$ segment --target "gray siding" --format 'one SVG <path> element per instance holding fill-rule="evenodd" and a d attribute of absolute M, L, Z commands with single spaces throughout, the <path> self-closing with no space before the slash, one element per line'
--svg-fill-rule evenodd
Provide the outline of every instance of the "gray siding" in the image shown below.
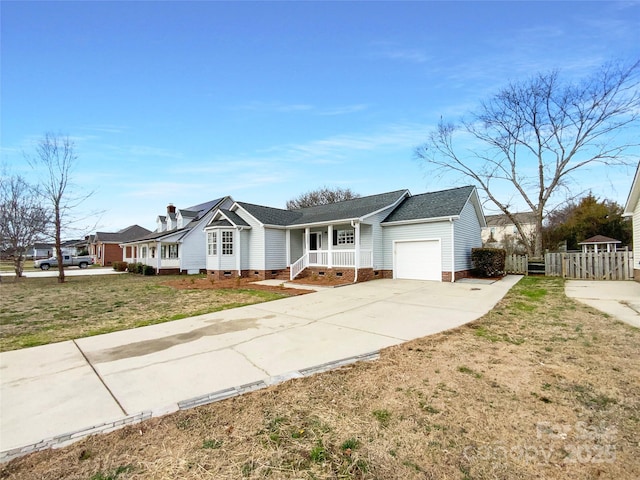
<path fill-rule="evenodd" d="M 251 229 L 247 230 L 240 230 L 240 244 L 241 266 L 241 270 L 247 270 L 251 268 L 250 261 L 250 243 Z"/>
<path fill-rule="evenodd" d="M 636 205 L 633 214 L 632 218 L 633 240 L 633 261 L 634 269 L 636 270 L 640 269 L 640 200 Z"/>
<path fill-rule="evenodd" d="M 467 202 L 461 213 L 460 218 L 456 220 L 454 226 L 455 258 L 455 271 L 466 270 L 472 268 L 471 257 L 471 248 L 482 247 L 482 230 L 474 207 L 471 202 Z"/>
<path fill-rule="evenodd" d="M 292 230 L 290 234 L 290 256 L 289 263 L 293 263 L 302 257 L 304 248 L 304 230 Z"/>
<path fill-rule="evenodd" d="M 265 241 L 266 245 L 265 250 L 265 270 L 282 269 L 287 267 L 286 254 L 286 234 L 285 230 L 281 229 L 265 228 Z"/>
<path fill-rule="evenodd" d="M 371 248 L 373 252 L 373 263 L 374 269 L 385 269 L 385 244 L 383 236 L 384 228 L 380 224 L 391 212 L 394 208 L 388 208 L 381 212 L 368 218 L 367 217 L 367 222 L 371 227 L 369 236 L 371 237 L 370 246 L 363 246 L 363 248 Z"/>
<path fill-rule="evenodd" d="M 451 225 L 449 221 L 444 222 L 423 223 L 400 225 L 386 226 L 382 228 L 384 245 L 383 264 L 382 268 L 386 270 L 393 270 L 393 242 L 399 240 L 414 240 L 441 239 L 441 247 L 442 271 L 451 271 L 451 253 L 452 249 L 451 236 Z"/>
<path fill-rule="evenodd" d="M 243 257 L 242 262 L 243 267 L 252 270 L 265 270 L 265 230 L 258 221 L 241 209 L 237 209 L 236 213 L 251 226 L 251 229 L 246 230 L 248 237 L 246 249 L 243 249 L 242 253 Z"/>
<path fill-rule="evenodd" d="M 214 214 L 217 209 L 208 213 L 197 222 L 182 239 L 179 249 L 180 265 L 182 270 L 198 270 L 208 268 L 207 253 L 206 234 L 203 230 L 205 226 L 209 223 Z M 221 206 L 221 208 L 229 208 L 231 203 L 228 198 Z"/>

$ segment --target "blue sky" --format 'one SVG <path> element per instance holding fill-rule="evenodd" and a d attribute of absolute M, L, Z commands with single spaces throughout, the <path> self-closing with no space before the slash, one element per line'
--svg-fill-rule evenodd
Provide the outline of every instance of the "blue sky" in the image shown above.
<path fill-rule="evenodd" d="M 348 187 L 364 196 L 408 187 L 414 194 L 461 185 L 452 178 L 436 178 L 414 159 L 413 152 L 441 117 L 454 120 L 511 80 L 523 79 L 536 72 L 559 68 L 565 76 L 580 78 L 613 57 L 629 61 L 640 57 L 640 2 L 209 2 L 56 2 L 1 2 L 1 160 L 12 172 L 35 178 L 23 157 L 46 131 L 72 136 L 80 159 L 73 181 L 85 191 L 96 191 L 82 206 L 83 211 L 102 211 L 97 230 L 114 231 L 135 223 L 153 229 L 156 216 L 164 212 L 168 202 L 183 208 L 229 194 L 237 200 L 281 207 L 295 195 L 326 185 Z M 625 203 L 634 169 L 591 170 L 576 180 L 580 188 L 591 188 L 596 195 Z"/>

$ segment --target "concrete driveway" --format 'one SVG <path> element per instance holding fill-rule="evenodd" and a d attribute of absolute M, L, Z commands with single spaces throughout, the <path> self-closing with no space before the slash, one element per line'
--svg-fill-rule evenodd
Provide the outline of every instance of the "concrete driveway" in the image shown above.
<path fill-rule="evenodd" d="M 613 316 L 633 326 L 640 328 L 640 283 L 632 281 L 596 281 L 570 280 L 566 282 L 565 289 L 566 295 L 588 305 Z"/>
<path fill-rule="evenodd" d="M 161 324 L 0 354 L 0 462 L 25 452 L 64 444 L 91 433 L 107 431 L 154 416 L 212 401 L 361 359 L 375 358 L 379 349 L 465 324 L 487 313 L 521 277 L 509 276 L 493 284 L 378 280 Z"/>

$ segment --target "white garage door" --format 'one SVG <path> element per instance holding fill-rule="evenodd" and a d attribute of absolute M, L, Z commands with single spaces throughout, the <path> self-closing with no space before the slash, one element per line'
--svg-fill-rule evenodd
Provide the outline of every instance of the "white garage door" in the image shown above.
<path fill-rule="evenodd" d="M 396 242 L 395 247 L 394 264 L 395 278 L 402 279 L 434 280 L 441 281 L 442 277 L 440 242 L 437 240 L 425 240 L 421 241 Z"/>

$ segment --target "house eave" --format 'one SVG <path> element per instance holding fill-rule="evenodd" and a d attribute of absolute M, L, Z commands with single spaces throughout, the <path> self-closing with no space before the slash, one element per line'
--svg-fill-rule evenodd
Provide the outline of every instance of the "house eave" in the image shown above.
<path fill-rule="evenodd" d="M 629 217 L 633 216 L 636 208 L 640 199 L 640 162 L 637 167 L 630 191 L 623 213 L 623 217 Z"/>
<path fill-rule="evenodd" d="M 354 218 L 337 219 L 326 221 L 301 224 L 288 225 L 280 228 L 292 229 L 291 230 L 295 229 L 316 227 L 321 226 L 326 226 L 331 225 L 348 223 L 355 222 L 362 222 L 364 217 L 352 217 Z"/>
<path fill-rule="evenodd" d="M 404 220 L 389 222 L 384 222 L 379 225 L 384 226 L 382 227 L 388 226 L 403 225 L 425 223 L 432 223 L 444 221 L 452 221 L 460 219 L 460 215 L 455 215 L 453 216 L 447 216 L 428 218 L 414 219 L 408 220 Z"/>

